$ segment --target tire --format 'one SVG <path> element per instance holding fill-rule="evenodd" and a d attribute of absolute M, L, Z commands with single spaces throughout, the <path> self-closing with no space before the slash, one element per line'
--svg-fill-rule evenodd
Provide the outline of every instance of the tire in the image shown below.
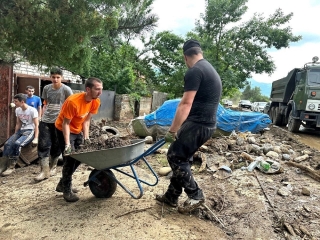
<path fill-rule="evenodd" d="M 269 117 L 272 123 L 273 123 L 274 113 L 274 107 L 271 107 L 269 111 Z"/>
<path fill-rule="evenodd" d="M 89 182 L 89 187 L 93 195 L 98 198 L 109 198 L 113 195 L 116 190 L 117 186 L 117 182 L 111 177 L 108 174 L 112 175 L 114 177 L 113 171 L 109 170 L 103 170 L 105 171 L 100 171 L 100 173 L 94 177 L 100 182 L 100 185 L 93 180 Z M 89 179 L 95 174 L 100 170 L 98 170 L 94 169 L 90 174 Z"/>
<path fill-rule="evenodd" d="M 298 132 L 301 124 L 301 120 L 299 119 L 294 119 L 292 116 L 292 110 L 291 110 L 289 115 L 288 124 L 288 129 L 289 131 L 294 133 Z"/>
<path fill-rule="evenodd" d="M 110 134 L 112 134 L 112 137 L 120 137 L 120 133 L 119 130 L 113 127 L 109 126 L 104 126 L 100 128 L 103 130 L 101 131 L 104 131 Z"/>
<path fill-rule="evenodd" d="M 274 109 L 273 122 L 276 126 L 282 126 L 283 121 L 282 118 L 281 113 L 280 115 L 279 107 L 275 107 Z"/>

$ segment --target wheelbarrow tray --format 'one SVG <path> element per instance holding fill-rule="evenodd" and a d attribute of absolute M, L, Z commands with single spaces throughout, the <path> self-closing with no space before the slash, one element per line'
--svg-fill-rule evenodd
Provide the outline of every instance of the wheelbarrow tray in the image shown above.
<path fill-rule="evenodd" d="M 138 157 L 144 153 L 145 139 L 134 139 L 136 140 L 131 140 L 131 144 L 122 147 L 112 148 L 107 149 L 88 152 L 80 152 L 72 154 L 69 156 L 96 169 L 101 170 L 128 163 Z"/>

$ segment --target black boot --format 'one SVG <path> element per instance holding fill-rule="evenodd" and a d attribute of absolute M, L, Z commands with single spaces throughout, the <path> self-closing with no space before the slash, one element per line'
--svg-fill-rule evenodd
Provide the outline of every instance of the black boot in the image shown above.
<path fill-rule="evenodd" d="M 60 180 L 57 186 L 56 187 L 56 191 L 59 192 L 63 192 L 63 188 L 62 179 L 61 177 Z M 79 191 L 79 190 L 75 188 L 71 188 L 72 192 L 74 193 L 78 193 Z"/>
<path fill-rule="evenodd" d="M 61 182 L 62 180 L 63 191 L 63 195 L 64 199 L 68 202 L 75 202 L 79 200 L 79 197 L 72 191 L 71 186 L 72 183 L 71 178 L 66 178 L 68 179 L 62 179 Z"/>

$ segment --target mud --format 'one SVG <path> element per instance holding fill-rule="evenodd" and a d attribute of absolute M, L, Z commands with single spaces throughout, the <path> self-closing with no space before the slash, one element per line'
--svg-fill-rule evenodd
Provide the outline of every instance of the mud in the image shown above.
<path fill-rule="evenodd" d="M 205 205 L 188 214 L 178 214 L 177 209 L 155 201 L 155 195 L 164 193 L 169 183 L 169 176 L 161 176 L 157 185 L 153 186 L 143 185 L 144 194 L 141 199 L 135 200 L 118 185 L 117 190 L 111 198 L 101 199 L 94 197 L 89 188 L 82 185 L 87 180 L 92 168 L 84 164 L 80 165 L 74 176 L 73 186 L 80 189 L 78 203 L 66 203 L 61 194 L 53 191 L 61 176 L 61 166 L 58 167 L 58 175 L 37 184 L 32 180 L 39 166 L 33 165 L 16 169 L 16 173 L 6 178 L 1 178 L 0 189 L 1 198 L 0 239 L 125 239 L 129 238 L 142 239 L 320 239 L 319 221 L 320 217 L 320 183 L 312 178 L 299 168 L 288 166 L 281 156 L 287 151 L 292 161 L 308 152 L 308 157 L 300 163 L 313 169 L 319 173 L 320 156 L 319 151 L 302 143 L 297 135 L 289 133 L 283 129 L 271 126 L 270 131 L 262 134 L 253 135 L 246 133 L 234 136 L 212 139 L 203 146 L 195 156 L 192 169 L 196 180 L 206 196 Z M 250 164 L 250 160 L 244 158 L 244 151 L 253 159 L 260 157 L 267 158 L 264 149 L 268 143 L 280 156 L 273 159 L 281 164 L 283 171 L 276 174 L 268 174 L 256 169 L 250 172 L 243 168 Z M 153 169 L 158 172 L 160 168 L 168 166 L 164 150 L 146 157 Z M 139 192 L 136 181 L 113 170 L 117 179 L 136 194 Z M 126 130 L 127 123 L 117 122 L 109 122 L 103 125 L 118 128 L 122 139 L 136 138 Z M 155 180 L 144 163 L 140 161 L 134 165 L 138 175 L 151 182 Z M 178 204 L 183 204 L 187 197 L 183 192 Z M 252 151 L 252 145 L 257 145 L 261 151 Z M 206 161 L 206 167 L 202 172 L 203 161 Z M 233 172 L 224 170 L 224 166 L 229 167 Z M 130 172 L 130 168 L 126 167 L 123 171 Z M 146 144 L 146 149 L 153 145 Z M 167 149 L 167 144 L 161 149 Z M 282 148 L 280 153 L 277 147 Z"/>

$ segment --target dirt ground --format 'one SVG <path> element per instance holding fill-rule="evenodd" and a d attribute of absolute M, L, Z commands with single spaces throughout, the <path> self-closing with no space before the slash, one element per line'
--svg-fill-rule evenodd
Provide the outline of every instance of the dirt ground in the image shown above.
<path fill-rule="evenodd" d="M 36 184 L 33 179 L 38 171 L 38 165 L 32 164 L 23 168 L 17 168 L 13 175 L 0 178 L 0 239 L 129 239 L 225 239 L 320 239 L 320 193 L 320 183 L 299 168 L 290 166 L 280 157 L 276 159 L 282 166 L 278 174 L 266 174 L 257 169 L 251 172 L 240 168 L 249 164 L 240 153 L 247 152 L 254 158 L 265 154 L 249 152 L 248 146 L 249 136 L 242 136 L 243 142 L 234 143 L 230 137 L 215 138 L 207 142 L 196 155 L 192 169 L 196 180 L 206 195 L 206 205 L 186 215 L 178 213 L 176 209 L 155 201 L 155 194 L 161 194 L 165 192 L 169 182 L 169 176 L 161 176 L 157 185 L 152 187 L 143 184 L 144 195 L 138 200 L 134 199 L 119 186 L 111 198 L 96 198 L 87 187 L 83 186 L 92 169 L 83 163 L 74 174 L 73 186 L 78 188 L 80 200 L 75 203 L 66 203 L 61 193 L 54 192 L 61 175 L 62 166 L 58 166 L 58 175 Z M 298 137 L 282 129 L 271 127 L 270 131 L 254 136 L 255 144 L 261 146 L 267 143 L 277 146 L 284 146 L 293 160 L 308 153 L 308 158 L 298 163 L 313 169 L 319 168 L 320 156 L 318 151 L 300 142 Z M 156 172 L 168 165 L 165 153 L 155 153 L 146 158 Z M 139 194 L 137 183 L 123 174 L 113 171 L 119 181 L 132 190 L 134 194 Z M 140 177 L 154 183 L 154 178 L 141 160 L 134 166 Z M 126 123 L 110 122 L 110 126 L 115 127 L 124 135 L 128 134 Z M 232 170 L 232 174 L 224 170 L 220 166 L 229 166 Z M 178 203 L 183 204 L 187 197 L 184 193 Z M 200 170 L 206 158 L 206 169 Z M 145 149 L 149 148 L 153 144 L 146 144 Z M 131 171 L 127 166 L 123 171 Z"/>

